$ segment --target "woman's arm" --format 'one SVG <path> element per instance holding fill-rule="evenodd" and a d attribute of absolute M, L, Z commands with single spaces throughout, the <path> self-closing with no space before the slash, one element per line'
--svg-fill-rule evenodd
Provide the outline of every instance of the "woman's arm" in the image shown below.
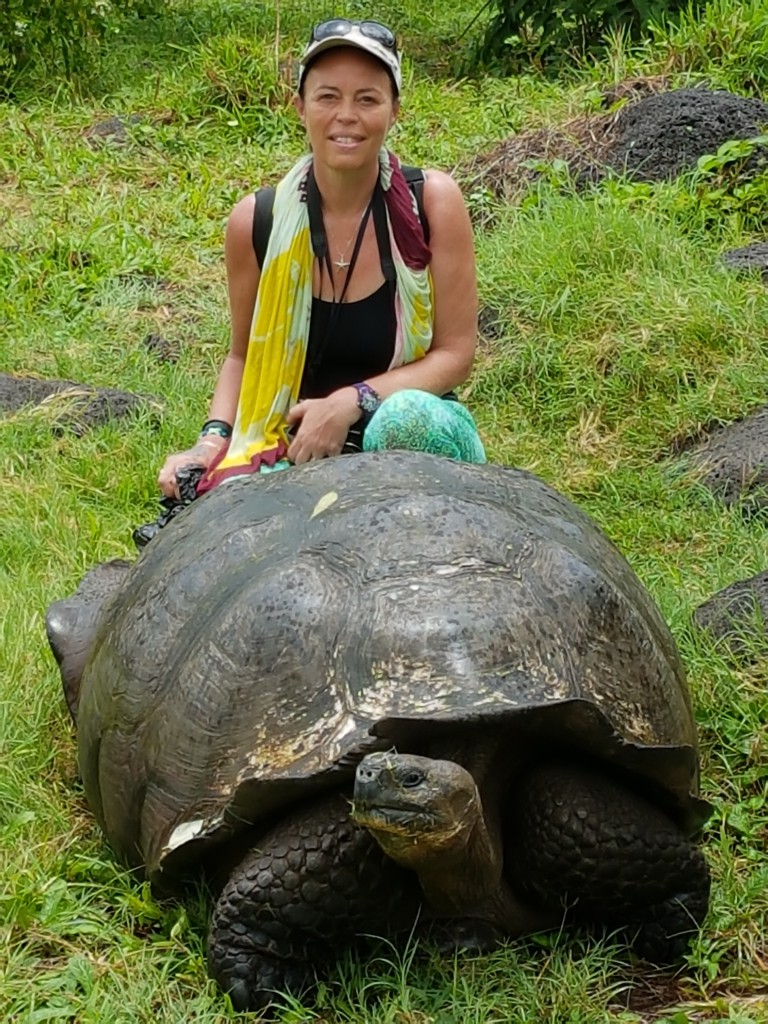
<path fill-rule="evenodd" d="M 434 330 L 432 344 L 424 358 L 366 380 L 384 399 L 399 389 L 416 388 L 440 395 L 458 386 L 466 380 L 471 370 L 476 349 L 478 304 L 473 232 L 468 212 L 461 192 L 456 182 L 444 171 L 428 170 L 424 187 L 424 207 L 430 229 L 431 267 L 434 291 Z"/>
<path fill-rule="evenodd" d="M 260 272 L 252 243 L 252 227 L 255 197 L 251 194 L 242 199 L 234 208 L 228 219 L 225 238 L 225 257 L 231 321 L 231 339 L 230 348 L 219 374 L 207 418 L 221 420 L 233 425 L 237 407 L 248 346 L 250 329 L 260 276 Z M 159 474 L 158 483 L 164 495 L 179 497 L 175 473 L 183 466 L 194 465 L 208 467 L 226 443 L 226 439 L 212 434 L 199 439 L 191 449 L 168 456 Z"/>

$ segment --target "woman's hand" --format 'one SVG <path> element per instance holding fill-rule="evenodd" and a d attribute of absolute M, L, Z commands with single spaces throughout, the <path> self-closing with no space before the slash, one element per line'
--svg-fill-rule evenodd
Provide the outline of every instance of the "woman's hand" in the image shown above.
<path fill-rule="evenodd" d="M 295 435 L 287 454 L 289 460 L 295 464 L 340 454 L 351 426 L 359 420 L 361 414 L 358 405 L 357 391 L 351 387 L 345 387 L 322 399 L 306 399 L 293 406 L 287 414 L 287 422 L 295 428 Z"/>
<path fill-rule="evenodd" d="M 180 500 L 176 472 L 183 467 L 194 466 L 208 468 L 218 454 L 226 444 L 226 440 L 215 435 L 207 435 L 188 450 L 170 455 L 166 460 L 158 475 L 158 485 L 165 496 Z"/>

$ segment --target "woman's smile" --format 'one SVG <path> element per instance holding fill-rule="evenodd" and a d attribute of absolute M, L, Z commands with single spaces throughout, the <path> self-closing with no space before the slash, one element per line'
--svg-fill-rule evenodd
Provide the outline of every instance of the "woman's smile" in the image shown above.
<path fill-rule="evenodd" d="M 353 148 L 364 141 L 364 136 L 355 134 L 356 135 L 338 133 L 330 136 L 330 141 L 343 148 Z"/>

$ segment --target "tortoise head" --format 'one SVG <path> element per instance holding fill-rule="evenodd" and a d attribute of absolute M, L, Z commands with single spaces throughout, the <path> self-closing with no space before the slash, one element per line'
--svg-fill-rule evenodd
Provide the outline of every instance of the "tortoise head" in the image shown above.
<path fill-rule="evenodd" d="M 355 781 L 352 813 L 353 819 L 372 833 L 384 851 L 399 863 L 410 866 L 426 858 L 464 848 L 469 841 L 483 813 L 475 781 L 470 773 L 454 762 L 395 752 L 381 752 L 367 755 L 358 765 Z"/>
<path fill-rule="evenodd" d="M 51 604 L 46 611 L 46 631 L 50 646 L 60 670 L 65 698 L 72 717 L 76 719 L 82 674 L 94 639 L 102 607 L 107 597 L 120 588 L 131 565 L 128 561 L 116 559 L 93 568 L 86 574 L 74 595 Z"/>

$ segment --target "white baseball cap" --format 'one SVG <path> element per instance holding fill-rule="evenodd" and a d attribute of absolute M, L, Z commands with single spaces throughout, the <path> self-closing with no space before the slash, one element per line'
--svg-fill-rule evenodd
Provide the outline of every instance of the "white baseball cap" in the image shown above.
<path fill-rule="evenodd" d="M 402 82 L 401 62 L 395 35 L 387 26 L 375 21 L 356 21 L 340 18 L 319 23 L 313 29 L 311 38 L 301 58 L 298 86 L 300 90 L 309 64 L 320 53 L 339 46 L 348 46 L 360 49 L 370 54 L 384 64 L 394 80 L 397 96 L 401 94 Z"/>

